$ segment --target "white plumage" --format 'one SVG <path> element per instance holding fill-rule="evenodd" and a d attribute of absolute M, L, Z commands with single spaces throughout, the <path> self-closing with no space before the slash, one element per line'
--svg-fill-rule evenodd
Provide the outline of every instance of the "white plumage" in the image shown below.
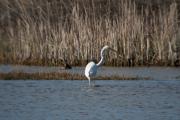
<path fill-rule="evenodd" d="M 96 75 L 98 67 L 99 67 L 103 64 L 104 60 L 104 51 L 108 49 L 117 52 L 111 48 L 110 47 L 106 45 L 107 46 L 104 46 L 101 50 L 101 60 L 96 64 L 93 62 L 89 62 L 86 66 L 85 71 L 85 75 L 88 79 L 89 81 L 89 85 L 92 85 L 90 84 L 91 78 L 92 77 L 94 77 Z"/>

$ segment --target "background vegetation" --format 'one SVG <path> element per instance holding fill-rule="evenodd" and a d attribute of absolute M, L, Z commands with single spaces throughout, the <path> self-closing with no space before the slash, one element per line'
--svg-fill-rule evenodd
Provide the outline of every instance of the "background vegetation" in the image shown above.
<path fill-rule="evenodd" d="M 108 45 L 117 50 L 118 50 L 118 54 L 112 53 L 111 52 L 107 53 L 107 58 L 106 65 L 120 66 L 135 65 L 137 66 L 142 65 L 172 65 L 179 64 L 180 54 L 180 35 L 178 13 L 179 1 L 165 0 L 159 0 L 155 1 L 149 0 L 75 0 L 0 0 L 0 63 L 44 65 L 62 65 L 62 61 L 65 61 L 73 65 L 85 65 L 88 61 L 93 60 L 98 61 L 100 58 L 100 50 L 104 45 Z"/>

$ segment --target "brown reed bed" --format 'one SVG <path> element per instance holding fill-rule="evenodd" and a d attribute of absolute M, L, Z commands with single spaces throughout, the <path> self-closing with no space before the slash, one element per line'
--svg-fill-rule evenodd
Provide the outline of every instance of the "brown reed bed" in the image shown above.
<path fill-rule="evenodd" d="M 0 73 L 0 80 L 87 80 L 87 79 L 84 75 L 68 73 L 66 72 L 57 73 L 59 72 L 47 73 L 32 73 L 16 72 L 12 72 L 8 73 Z M 133 77 L 112 75 L 113 76 L 98 76 L 95 78 L 92 79 L 99 80 L 147 80 L 151 78 L 146 77 L 138 77 L 140 76 Z"/>
<path fill-rule="evenodd" d="M 0 0 L 0 63 L 39 65 L 62 65 L 62 61 L 66 61 L 72 65 L 85 65 L 88 61 L 93 59 L 97 61 L 100 59 L 100 50 L 104 45 L 108 45 L 117 50 L 119 54 L 108 53 L 107 58 L 106 65 L 119 66 L 136 65 L 134 66 L 147 65 L 175 65 L 175 63 L 180 66 L 180 37 L 178 33 L 180 34 L 178 15 L 178 0 L 176 1 L 167 0 L 162 2 L 157 5 L 149 0 L 140 1 L 141 0 L 123 0 L 55 0 L 51 1 L 37 0 Z M 144 4 L 148 1 L 149 4 Z"/>

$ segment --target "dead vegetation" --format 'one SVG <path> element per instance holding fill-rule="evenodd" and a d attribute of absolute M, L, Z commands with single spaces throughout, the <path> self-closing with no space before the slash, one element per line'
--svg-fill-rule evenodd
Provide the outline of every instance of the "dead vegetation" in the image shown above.
<path fill-rule="evenodd" d="M 59 72 L 47 73 L 32 73 L 16 72 L 12 72 L 8 73 L 0 73 L 0 80 L 87 80 L 87 78 L 83 75 L 78 74 L 74 74 L 66 72 L 58 73 Z M 93 79 L 98 80 L 147 80 L 151 78 L 146 77 L 142 77 L 136 76 L 136 77 L 120 76 L 115 75 L 117 76 L 112 75 L 114 76 L 98 76 L 95 78 Z"/>
<path fill-rule="evenodd" d="M 102 47 L 107 44 L 117 50 L 120 55 L 109 53 L 106 65 L 119 66 L 136 65 L 134 66 L 145 65 L 174 65 L 175 63 L 180 64 L 178 60 L 180 59 L 179 52 L 179 46 L 178 30 L 179 26 L 178 21 L 178 17 L 177 2 L 169 2 L 166 6 L 160 5 L 155 6 L 151 4 L 142 5 L 132 1 L 132 0 L 78 0 L 55 0 L 51 1 L 37 0 L 0 0 L 0 63 L 4 63 L 38 65 L 63 65 L 63 61 L 66 61 L 72 65 L 85 65 L 90 59 L 99 60 L 100 56 L 99 52 Z"/>

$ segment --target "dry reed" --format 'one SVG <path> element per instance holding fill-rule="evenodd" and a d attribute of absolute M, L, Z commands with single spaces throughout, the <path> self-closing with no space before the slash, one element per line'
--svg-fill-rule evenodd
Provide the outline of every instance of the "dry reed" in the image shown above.
<path fill-rule="evenodd" d="M 119 51 L 118 54 L 108 53 L 106 65 L 120 66 L 133 65 L 174 65 L 174 63 L 180 59 L 179 50 L 180 46 L 177 44 L 180 40 L 178 37 L 178 20 L 177 3 L 173 2 L 165 6 L 161 5 L 155 6 L 151 4 L 145 6 L 137 5 L 137 3 L 132 1 L 122 0 L 56 0 L 52 1 L 36 0 L 0 0 L 0 40 L 1 44 L 0 51 L 0 63 L 27 64 L 50 65 L 61 65 L 64 60 L 68 61 L 71 65 L 85 65 L 90 60 L 99 60 L 100 56 L 100 50 L 104 45 L 108 45 Z"/>

